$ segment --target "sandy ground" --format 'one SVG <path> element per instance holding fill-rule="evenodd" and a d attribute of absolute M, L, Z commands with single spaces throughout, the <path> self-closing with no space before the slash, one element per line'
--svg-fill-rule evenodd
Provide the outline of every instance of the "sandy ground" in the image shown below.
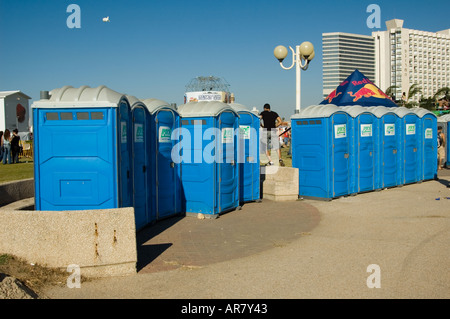
<path fill-rule="evenodd" d="M 450 174 L 441 174 L 439 180 L 426 182 L 336 199 L 330 202 L 307 200 L 302 202 L 317 208 L 320 212 L 321 222 L 305 236 L 301 236 L 287 243 L 244 257 L 199 267 L 186 268 L 150 273 L 139 273 L 134 276 L 109 278 L 83 283 L 81 288 L 51 287 L 44 292 L 49 298 L 168 298 L 172 299 L 197 298 L 215 299 L 238 298 L 288 299 L 310 298 L 450 298 L 450 188 L 446 187 L 450 180 Z M 372 284 L 380 284 L 380 288 L 368 288 Z"/>

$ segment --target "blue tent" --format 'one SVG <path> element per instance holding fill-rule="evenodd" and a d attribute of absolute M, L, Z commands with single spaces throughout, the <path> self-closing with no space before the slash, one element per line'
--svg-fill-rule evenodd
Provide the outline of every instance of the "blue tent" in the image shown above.
<path fill-rule="evenodd" d="M 325 100 L 319 104 L 333 104 L 337 106 L 342 106 L 359 105 L 365 107 L 375 106 L 398 107 L 390 98 L 371 81 L 359 71 L 355 70 L 352 74 L 333 91 L 328 96 Z"/>

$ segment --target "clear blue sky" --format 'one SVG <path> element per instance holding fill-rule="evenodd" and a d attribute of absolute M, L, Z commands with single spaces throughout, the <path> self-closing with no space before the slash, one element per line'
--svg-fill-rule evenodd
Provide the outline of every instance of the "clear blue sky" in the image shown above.
<path fill-rule="evenodd" d="M 40 90 L 49 90 L 67 85 L 76 87 L 105 85 L 117 91 L 143 98 L 159 98 L 171 103 L 182 104 L 186 84 L 194 77 L 212 75 L 225 78 L 239 103 L 262 110 L 263 103 L 270 103 L 281 116 L 289 117 L 295 110 L 295 70 L 283 71 L 273 55 L 273 49 L 280 44 L 294 47 L 304 41 L 313 42 L 317 55 L 306 72 L 302 71 L 302 108 L 322 101 L 322 32 L 345 32 L 370 35 L 373 30 L 367 27 L 367 6 L 373 2 L 381 7 L 381 30 L 385 30 L 385 21 L 395 18 L 406 20 L 403 27 L 429 31 L 437 31 L 450 28 L 450 0 L 414 1 L 360 1 L 242 0 L 167 0 L 155 1 L 53 0 L 49 1 L 31 0 L 0 0 L 0 90 L 21 90 L 37 101 Z M 68 4 L 79 4 L 81 11 L 81 29 L 69 29 L 66 24 Z M 110 23 L 102 23 L 102 17 L 110 16 Z"/>

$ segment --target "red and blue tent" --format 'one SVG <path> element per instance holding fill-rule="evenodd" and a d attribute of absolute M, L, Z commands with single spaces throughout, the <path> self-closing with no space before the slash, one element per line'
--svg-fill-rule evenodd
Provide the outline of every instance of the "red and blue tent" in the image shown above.
<path fill-rule="evenodd" d="M 375 106 L 398 107 L 398 105 L 363 74 L 358 70 L 356 70 L 333 91 L 329 94 L 327 98 L 319 104 L 333 104 L 337 106 L 359 105 L 365 107 Z"/>

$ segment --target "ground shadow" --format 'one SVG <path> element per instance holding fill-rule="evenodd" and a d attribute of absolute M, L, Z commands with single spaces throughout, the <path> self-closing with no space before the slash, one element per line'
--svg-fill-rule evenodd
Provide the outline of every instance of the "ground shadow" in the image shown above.
<path fill-rule="evenodd" d="M 170 247 L 174 244 L 170 243 L 163 243 L 165 244 L 161 244 L 143 245 L 139 246 L 137 250 L 137 261 L 136 265 L 137 271 L 138 272 L 144 268 L 157 258 L 159 256 Z"/>
<path fill-rule="evenodd" d="M 443 185 L 449 188 L 450 188 L 450 169 L 447 169 L 445 168 L 441 170 L 438 170 L 438 172 L 436 180 L 437 181 Z"/>
<path fill-rule="evenodd" d="M 166 230 L 174 225 L 186 216 L 182 215 L 179 215 L 160 220 L 153 224 L 147 226 L 136 233 L 137 253 L 137 263 L 136 267 L 138 272 L 149 264 L 159 256 L 170 247 L 174 244 L 171 243 L 157 244 L 150 245 L 146 244 L 148 241 Z"/>

